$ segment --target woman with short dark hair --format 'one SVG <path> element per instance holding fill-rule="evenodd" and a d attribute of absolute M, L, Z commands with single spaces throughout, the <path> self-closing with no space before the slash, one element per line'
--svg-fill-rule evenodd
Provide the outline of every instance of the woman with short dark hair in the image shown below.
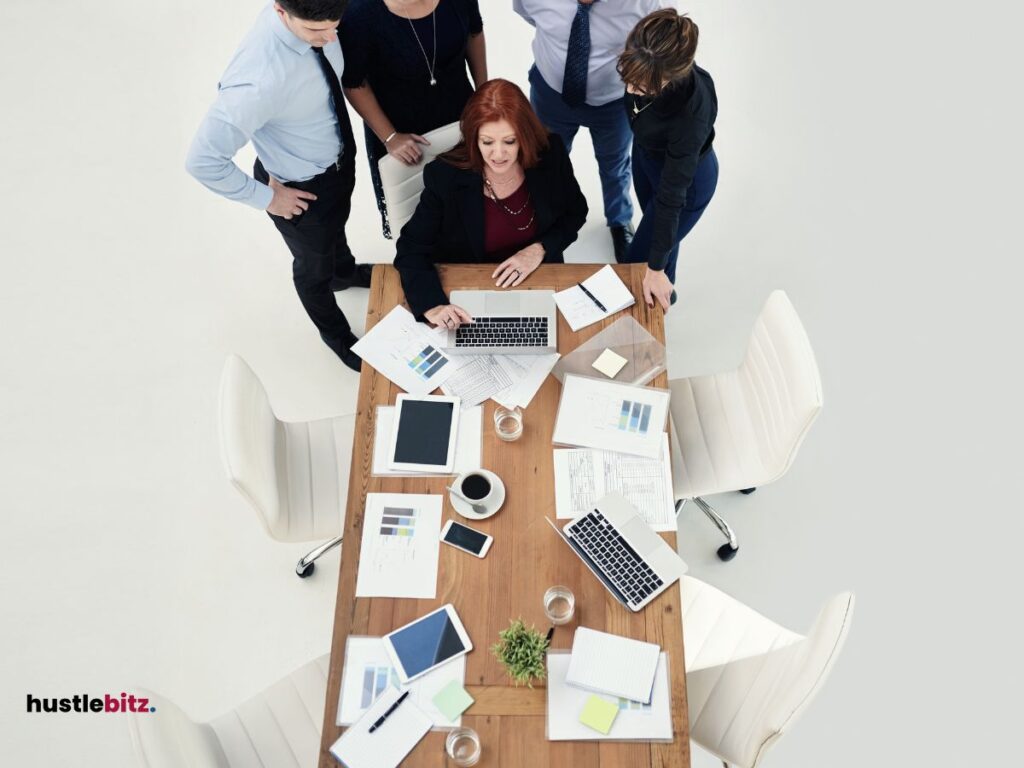
<path fill-rule="evenodd" d="M 619 57 L 618 70 L 626 86 L 626 109 L 634 135 L 632 155 L 633 185 L 644 215 L 623 261 L 649 264 L 643 282 L 645 300 L 650 307 L 657 301 L 666 311 L 675 300 L 674 284 L 680 243 L 699 220 L 715 192 L 718 178 L 718 162 L 713 147 L 714 125 L 717 114 L 717 97 L 712 77 L 695 63 L 699 28 L 693 21 L 671 9 L 659 10 L 642 19 L 628 36 L 624 52 Z"/>
<path fill-rule="evenodd" d="M 463 140 L 452 150 L 432 161 L 424 168 L 424 188 L 417 208 L 398 239 L 395 266 L 399 270 L 407 301 L 415 317 L 452 329 L 472 319 L 462 308 L 449 304 L 436 270 L 436 263 L 498 263 L 492 274 L 499 288 L 519 287 L 542 262 L 563 263 L 563 251 L 574 241 L 587 216 L 587 206 L 561 139 L 543 128 L 522 91 L 510 81 L 497 79 L 485 83 L 469 98 L 460 120 Z"/>

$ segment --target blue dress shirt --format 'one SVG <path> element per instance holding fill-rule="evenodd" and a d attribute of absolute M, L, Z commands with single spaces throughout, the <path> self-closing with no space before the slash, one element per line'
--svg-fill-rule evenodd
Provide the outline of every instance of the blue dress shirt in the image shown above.
<path fill-rule="evenodd" d="M 189 149 L 186 165 L 188 172 L 208 188 L 229 199 L 239 201 L 263 210 L 271 203 L 273 191 L 240 169 L 232 158 L 250 140 L 269 175 L 281 181 L 304 181 L 318 175 L 336 162 L 342 150 L 337 118 L 333 109 L 329 87 L 315 51 L 285 26 L 270 3 L 261 13 L 249 34 L 238 48 L 219 83 L 217 97 L 203 121 Z M 341 48 L 337 40 L 323 48 L 326 55 L 339 77 L 344 68 Z"/>
<path fill-rule="evenodd" d="M 596 0 L 590 12 L 590 52 L 585 103 L 591 106 L 601 106 L 623 97 L 625 89 L 616 69 L 618 57 L 623 51 L 626 37 L 640 19 L 663 6 L 662 0 Z M 578 0 L 513 0 L 513 9 L 535 28 L 533 50 L 536 67 L 546 83 L 557 92 L 562 92 L 567 49 L 572 23 L 577 11 Z"/>

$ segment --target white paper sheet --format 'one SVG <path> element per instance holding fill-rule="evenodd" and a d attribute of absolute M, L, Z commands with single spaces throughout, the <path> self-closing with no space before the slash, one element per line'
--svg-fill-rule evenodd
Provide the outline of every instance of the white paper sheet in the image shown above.
<path fill-rule="evenodd" d="M 459 421 L 454 462 L 453 474 L 461 474 L 481 466 L 483 408 L 478 406 L 461 412 Z M 419 473 L 390 469 L 388 465 L 388 454 L 394 420 L 395 406 L 378 406 L 375 424 L 372 473 L 376 476 L 393 476 L 416 477 L 439 476 L 428 473 Z"/>
<path fill-rule="evenodd" d="M 442 495 L 398 494 L 369 493 L 366 498 L 356 593 L 356 597 L 400 597 L 433 599 L 436 595 L 442 503 Z"/>
<path fill-rule="evenodd" d="M 595 448 L 656 458 L 661 456 L 664 429 L 667 423 L 670 396 L 668 390 L 640 387 L 567 373 L 564 382 L 553 437 L 554 444 Z"/>
<path fill-rule="evenodd" d="M 353 351 L 369 364 L 408 393 L 416 395 L 426 395 L 443 383 L 456 369 L 451 360 L 442 350 L 446 340 L 446 332 L 415 321 L 411 313 L 402 306 L 397 306 L 382 319 L 352 347 Z"/>
<path fill-rule="evenodd" d="M 600 697 L 618 705 L 619 711 L 608 735 L 603 735 L 579 722 L 579 716 L 591 692 L 566 684 L 566 677 L 571 657 L 568 652 L 552 651 L 547 655 L 547 738 L 552 741 L 571 740 L 632 740 L 671 741 L 673 737 L 668 660 L 667 653 L 662 652 L 659 659 L 650 705 L 598 693 Z"/>
<path fill-rule="evenodd" d="M 401 694 L 396 688 L 388 688 L 377 700 L 360 720 L 350 727 L 330 748 L 331 753 L 347 768 L 396 768 L 408 754 L 431 728 L 431 721 L 411 700 L 411 695 L 396 709 L 374 733 L 369 733 L 370 726 L 395 703 Z"/>
<path fill-rule="evenodd" d="M 461 397 L 464 407 L 480 404 L 494 394 L 511 386 L 513 381 L 505 367 L 499 364 L 497 356 L 491 355 L 479 355 L 471 358 L 461 365 L 448 378 L 442 387 L 445 394 Z"/>
<path fill-rule="evenodd" d="M 338 708 L 337 725 L 348 725 L 356 721 L 390 685 L 410 692 L 410 698 L 432 721 L 435 729 L 461 726 L 461 716 L 454 721 L 450 721 L 437 709 L 432 700 L 435 695 L 453 680 L 457 680 L 463 686 L 465 682 L 466 656 L 461 656 L 443 665 L 406 685 L 402 685 L 387 653 L 382 638 L 351 636 L 347 640 L 344 668 Z"/>
<path fill-rule="evenodd" d="M 635 303 L 635 298 L 610 265 L 606 265 L 581 283 L 604 306 L 606 311 L 602 311 L 593 300 L 577 285 L 553 294 L 558 308 L 574 332 L 605 318 Z"/>
<path fill-rule="evenodd" d="M 557 449 L 553 452 L 554 464 L 556 512 L 558 518 L 566 519 L 578 517 L 592 511 L 596 501 L 612 490 L 619 492 L 634 506 L 654 531 L 675 531 L 677 527 L 673 494 L 668 434 L 663 432 L 662 457 L 655 459 L 595 449 Z"/>
<path fill-rule="evenodd" d="M 566 680 L 569 684 L 595 692 L 647 703 L 651 700 L 660 651 L 658 645 L 584 627 L 578 627 L 575 632 L 569 668 L 566 674 Z"/>
<path fill-rule="evenodd" d="M 526 408 L 560 358 L 559 352 L 534 356 L 499 356 L 499 363 L 511 372 L 514 382 L 512 386 L 491 396 L 495 401 L 508 408 L 517 407 Z"/>

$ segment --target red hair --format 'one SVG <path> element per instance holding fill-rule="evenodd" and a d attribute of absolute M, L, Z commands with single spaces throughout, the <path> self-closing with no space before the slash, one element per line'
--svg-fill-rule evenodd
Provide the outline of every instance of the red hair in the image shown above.
<path fill-rule="evenodd" d="M 484 162 L 478 144 L 478 134 L 482 124 L 504 120 L 511 125 L 516 135 L 519 146 L 519 160 L 524 169 L 535 167 L 541 154 L 549 147 L 548 133 L 535 114 L 528 100 L 519 87 L 505 79 L 493 79 L 483 84 L 468 100 L 461 115 L 460 126 L 463 138 L 457 146 L 440 157 L 457 167 L 483 173 Z"/>

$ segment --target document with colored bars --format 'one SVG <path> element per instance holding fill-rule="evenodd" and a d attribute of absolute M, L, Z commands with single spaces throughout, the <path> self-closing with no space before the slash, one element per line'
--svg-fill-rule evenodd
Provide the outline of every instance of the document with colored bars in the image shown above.
<path fill-rule="evenodd" d="M 653 459 L 597 449 L 557 449 L 553 452 L 557 517 L 564 519 L 574 518 L 588 513 L 594 509 L 595 502 L 610 491 L 617 491 L 629 500 L 654 531 L 676 531 L 676 524 L 669 452 L 669 439 L 667 433 L 662 433 L 662 454 L 658 459 Z"/>
<path fill-rule="evenodd" d="M 369 493 L 366 499 L 356 593 L 356 597 L 400 597 L 433 599 L 436 595 L 442 499 L 441 495 L 391 494 Z"/>
<path fill-rule="evenodd" d="M 408 393 L 419 396 L 428 394 L 444 383 L 457 367 L 442 350 L 446 337 L 446 332 L 415 321 L 410 312 L 399 305 L 393 309 L 353 346 L 353 351 L 369 364 Z"/>
<path fill-rule="evenodd" d="M 555 444 L 614 450 L 658 460 L 662 455 L 663 434 L 668 420 L 669 390 L 623 384 L 568 373 L 564 380 L 553 437 Z"/>

